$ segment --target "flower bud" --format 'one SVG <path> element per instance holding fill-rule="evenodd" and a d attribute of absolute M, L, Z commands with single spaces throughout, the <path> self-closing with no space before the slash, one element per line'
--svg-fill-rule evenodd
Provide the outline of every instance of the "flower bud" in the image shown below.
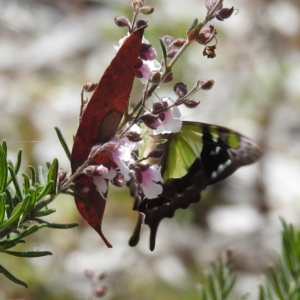
<path fill-rule="evenodd" d="M 130 28 L 131 27 L 131 23 L 130 22 L 126 17 L 122 16 L 118 16 L 114 18 L 114 20 L 117 26 L 122 27 L 126 27 Z"/>
<path fill-rule="evenodd" d="M 154 7 L 146 6 L 144 6 L 140 8 L 140 12 L 146 15 L 152 14 L 154 11 Z"/>
<path fill-rule="evenodd" d="M 174 76 L 173 77 L 173 72 L 172 72 L 168 73 L 168 74 L 163 81 L 163 83 L 167 83 L 171 81 L 172 81 Z"/>
<path fill-rule="evenodd" d="M 144 1 L 142 0 L 132 0 L 132 6 L 135 10 L 138 9 L 139 9 L 144 6 Z"/>
<path fill-rule="evenodd" d="M 198 20 L 196 18 L 188 29 L 187 32 L 187 37 L 188 41 L 190 44 L 196 41 L 197 39 L 198 34 L 200 29 L 201 24 L 202 23 L 198 24 Z"/>
<path fill-rule="evenodd" d="M 148 44 L 142 43 L 141 48 L 140 54 L 140 58 L 144 60 L 150 60 L 150 61 L 155 59 L 157 55 L 157 54 L 154 47 L 150 44 Z"/>
<path fill-rule="evenodd" d="M 230 8 L 223 8 L 215 14 L 215 16 L 219 21 L 223 21 L 225 19 L 229 18 L 232 14 L 234 10 L 234 7 Z"/>
<path fill-rule="evenodd" d="M 90 177 L 95 176 L 102 176 L 107 174 L 108 173 L 108 169 L 105 166 L 101 165 L 90 165 L 85 168 L 83 172 L 88 176 Z"/>
<path fill-rule="evenodd" d="M 182 103 L 188 108 L 193 108 L 197 107 L 200 103 L 200 101 L 193 100 L 189 99 L 187 99 Z"/>
<path fill-rule="evenodd" d="M 153 103 L 153 106 L 151 112 L 154 114 L 158 114 L 162 111 L 168 106 L 167 102 L 163 101 L 161 102 L 157 102 Z"/>
<path fill-rule="evenodd" d="M 167 57 L 170 58 L 174 58 L 178 52 L 178 50 L 177 49 L 173 49 L 167 52 Z"/>
<path fill-rule="evenodd" d="M 211 79 L 212 80 L 203 79 L 203 78 L 199 80 L 198 80 L 197 84 L 200 89 L 205 90 L 210 90 L 213 86 L 215 82 L 215 81 Z"/>
<path fill-rule="evenodd" d="M 152 114 L 144 114 L 146 115 L 142 115 L 140 118 L 144 123 L 147 126 L 152 129 L 156 129 L 159 125 L 160 127 L 161 121 L 160 122 L 159 117 Z"/>
<path fill-rule="evenodd" d="M 130 141 L 135 143 L 141 141 L 142 139 L 141 135 L 136 132 L 131 131 L 125 134 L 127 135 L 125 135 L 128 139 Z"/>
<path fill-rule="evenodd" d="M 161 73 L 159 72 L 154 72 L 156 73 L 152 73 L 149 79 L 150 82 L 156 84 L 160 83 L 161 79 Z"/>
<path fill-rule="evenodd" d="M 185 44 L 186 40 L 182 38 L 178 38 L 176 39 L 172 42 L 172 45 L 175 47 L 181 47 Z"/>
<path fill-rule="evenodd" d="M 204 27 L 201 29 L 199 33 L 197 38 L 197 42 L 203 45 L 205 45 L 209 43 L 215 36 L 216 34 L 216 29 L 215 31 L 214 26 L 210 25 L 211 26 Z"/>
<path fill-rule="evenodd" d="M 178 83 L 176 83 L 173 89 L 175 93 L 178 97 L 184 97 L 187 93 L 187 87 L 184 83 L 180 82 Z"/>
<path fill-rule="evenodd" d="M 215 52 L 216 46 L 214 45 L 212 46 L 206 46 L 203 51 L 203 56 L 207 56 L 207 58 L 212 58 L 216 57 L 216 53 Z"/>
<path fill-rule="evenodd" d="M 136 27 L 137 31 L 138 29 L 145 28 L 149 26 L 149 22 L 144 20 L 138 20 L 136 23 Z"/>
<path fill-rule="evenodd" d="M 118 187 L 123 187 L 126 183 L 126 181 L 123 175 L 116 175 L 118 176 L 114 177 L 112 181 L 111 180 L 112 184 L 113 184 Z"/>
<path fill-rule="evenodd" d="M 98 84 L 96 83 L 87 83 L 83 86 L 83 90 L 87 92 L 93 92 L 96 88 Z"/>
<path fill-rule="evenodd" d="M 66 171 L 61 168 L 59 168 L 58 171 L 58 182 L 60 183 L 64 181 L 66 177 L 67 173 Z"/>

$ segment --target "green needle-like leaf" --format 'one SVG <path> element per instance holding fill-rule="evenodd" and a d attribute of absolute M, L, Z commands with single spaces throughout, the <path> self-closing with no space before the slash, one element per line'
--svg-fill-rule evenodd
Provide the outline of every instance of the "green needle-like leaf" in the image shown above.
<path fill-rule="evenodd" d="M 22 149 L 19 149 L 17 157 L 17 161 L 14 167 L 14 173 L 17 175 L 20 169 L 22 158 Z"/>
<path fill-rule="evenodd" d="M 6 195 L 5 193 L 1 193 L 0 196 L 0 225 L 1 225 L 4 219 L 5 215 L 6 208 L 5 205 L 5 201 Z"/>
<path fill-rule="evenodd" d="M 30 169 L 31 173 L 31 178 L 32 186 L 35 186 L 36 182 L 36 173 L 34 167 L 30 166 L 27 167 Z"/>
<path fill-rule="evenodd" d="M 38 218 L 34 218 L 34 220 L 42 224 L 46 224 L 44 225 L 50 228 L 61 229 L 68 229 L 76 227 L 77 227 L 80 225 L 77 223 L 61 224 L 48 222 Z"/>
<path fill-rule="evenodd" d="M 162 39 L 159 39 L 160 45 L 162 50 L 164 62 L 165 62 L 165 66 L 167 66 L 167 50 L 165 45 Z"/>
<path fill-rule="evenodd" d="M 49 170 L 48 177 L 48 182 L 53 181 L 53 183 L 54 183 L 50 192 L 50 194 L 55 195 L 57 194 L 57 186 L 58 168 L 59 168 L 58 161 L 57 159 L 54 159 L 52 164 Z"/>
<path fill-rule="evenodd" d="M 39 167 L 38 165 L 38 173 L 39 183 L 42 185 L 46 185 L 48 181 L 48 171 L 44 166 L 40 165 Z"/>
<path fill-rule="evenodd" d="M 16 195 L 22 203 L 23 197 L 23 196 L 21 188 L 19 184 L 18 180 L 14 171 L 14 168 L 12 166 L 8 165 L 8 169 L 10 173 L 15 189 Z"/>
<path fill-rule="evenodd" d="M 5 140 L 3 140 L 2 143 L 2 147 L 7 158 L 7 144 Z"/>
<path fill-rule="evenodd" d="M 54 127 L 54 128 L 56 132 L 60 142 L 69 160 L 70 160 L 71 156 L 70 151 L 66 142 L 59 128 L 58 127 Z"/>
<path fill-rule="evenodd" d="M 6 187 L 7 181 L 8 172 L 7 167 L 7 162 L 6 155 L 5 151 L 1 145 L 0 148 L 0 192 L 4 192 Z"/>
<path fill-rule="evenodd" d="M 34 217 L 43 217 L 51 214 L 57 211 L 54 209 L 44 209 L 46 210 L 38 211 L 34 214 Z"/>
<path fill-rule="evenodd" d="M 29 192 L 30 187 L 31 185 L 30 180 L 28 175 L 24 173 L 22 173 L 22 177 L 24 178 L 23 185 L 24 190 L 24 194 L 28 194 Z"/>
<path fill-rule="evenodd" d="M 0 225 L 0 229 L 4 228 L 5 227 L 9 226 L 13 224 L 18 220 L 21 215 L 25 210 L 30 200 L 30 195 L 28 195 L 24 198 L 23 202 L 18 204 L 14 209 L 11 215 L 8 220 L 7 220 Z"/>
<path fill-rule="evenodd" d="M 271 275 L 273 280 L 273 284 L 274 290 L 276 294 L 280 300 L 284 300 L 286 299 L 283 295 L 280 284 L 280 278 L 278 274 L 274 268 L 275 267 L 270 267 Z"/>
<path fill-rule="evenodd" d="M 0 266 L 0 273 L 1 273 L 9 279 L 17 284 L 21 285 L 27 288 L 28 288 L 28 285 L 24 282 L 17 278 L 8 271 L 1 265 Z"/>
<path fill-rule="evenodd" d="M 37 200 L 36 191 L 34 187 L 31 187 L 29 191 L 30 197 L 30 199 L 26 208 L 23 214 L 23 219 L 25 218 L 27 214 L 29 214 L 33 209 L 35 205 Z"/>
<path fill-rule="evenodd" d="M 37 201 L 41 200 L 44 196 L 49 195 L 51 193 L 52 187 L 54 183 L 53 181 L 48 181 L 50 182 L 46 183 L 42 190 L 38 193 L 37 200 Z"/>

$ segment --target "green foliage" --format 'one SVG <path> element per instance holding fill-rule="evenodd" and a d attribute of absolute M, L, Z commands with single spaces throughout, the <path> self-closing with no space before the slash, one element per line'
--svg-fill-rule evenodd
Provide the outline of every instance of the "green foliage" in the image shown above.
<path fill-rule="evenodd" d="M 20 169 L 22 157 L 22 150 L 19 150 L 15 165 L 7 159 L 7 145 L 4 140 L 0 146 L 0 252 L 10 255 L 21 257 L 39 257 L 53 254 L 48 251 L 36 251 L 22 252 L 7 250 L 21 243 L 25 243 L 24 238 L 46 227 L 62 229 L 72 228 L 79 225 L 77 223 L 69 224 L 55 224 L 39 219 L 55 212 L 55 210 L 47 207 L 58 195 L 58 172 L 59 168 L 57 159 L 53 160 L 52 164 L 47 164 L 47 167 L 39 166 L 37 171 L 29 165 L 30 175 L 23 173 L 18 177 L 18 173 Z M 17 278 L 0 264 L 0 272 L 9 279 L 18 284 L 28 287 L 26 283 Z M 38 174 L 38 181 L 35 175 Z M 24 181 L 20 182 L 19 177 Z"/>
<path fill-rule="evenodd" d="M 224 300 L 228 299 L 228 297 L 236 281 L 236 276 L 228 265 L 228 261 L 231 255 L 231 251 L 227 251 L 224 258 L 221 262 L 211 264 L 211 272 L 204 273 L 204 281 L 200 288 L 200 300 Z"/>
<path fill-rule="evenodd" d="M 292 224 L 288 225 L 283 219 L 281 219 L 284 229 L 282 233 L 282 249 L 283 253 L 278 258 L 277 266 L 270 266 L 270 278 L 266 280 L 265 285 L 260 287 L 260 291 L 259 300 L 296 300 L 300 299 L 300 230 L 295 229 L 295 228 Z"/>
<path fill-rule="evenodd" d="M 283 219 L 281 219 L 284 229 L 282 233 L 282 254 L 278 256 L 278 260 L 276 266 L 270 266 L 270 272 L 269 277 L 265 279 L 265 283 L 259 287 L 259 296 L 258 300 L 296 300 L 300 299 L 300 230 L 297 230 L 292 224 L 288 225 Z M 228 297 L 234 286 L 236 280 L 236 276 L 228 266 L 227 262 L 228 258 L 228 253 L 226 257 L 221 263 L 212 263 L 212 272 L 204 274 L 204 281 L 200 290 L 200 300 L 222 300 L 229 299 Z M 241 299 L 246 299 L 248 295 L 244 295 Z"/>

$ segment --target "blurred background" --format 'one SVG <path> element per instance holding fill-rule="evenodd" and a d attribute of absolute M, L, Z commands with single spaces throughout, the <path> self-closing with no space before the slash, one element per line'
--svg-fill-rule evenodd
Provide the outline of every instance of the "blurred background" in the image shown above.
<path fill-rule="evenodd" d="M 15 250 L 34 251 L 53 251 L 53 256 L 26 260 L 1 254 L 1 264 L 18 277 L 30 284 L 28 290 L 2 277 L 0 281 L 0 299 L 39 299 L 50 300 L 87 299 L 92 286 L 84 274 L 87 269 L 97 273 L 106 272 L 106 278 L 99 283 L 108 286 L 107 299 L 150 299 L 200 299 L 197 287 L 201 283 L 203 271 L 209 269 L 209 262 L 219 259 L 226 249 L 234 249 L 232 264 L 239 276 L 232 299 L 251 292 L 250 300 L 257 299 L 258 286 L 280 248 L 281 218 L 300 226 L 300 59 L 300 2 L 296 0 L 282 1 L 269 0 L 237 1 L 227 0 L 223 6 L 239 8 L 239 12 L 223 22 L 212 21 L 218 33 L 217 58 L 210 60 L 202 56 L 203 46 L 193 44 L 174 68 L 174 81 L 164 85 L 156 92 L 160 96 L 173 96 L 173 84 L 182 80 L 190 89 L 199 78 L 215 79 L 216 84 L 212 90 L 199 92 L 197 96 L 201 103 L 196 110 L 184 110 L 184 119 L 221 125 L 237 130 L 257 141 L 265 155 L 258 163 L 241 169 L 225 181 L 209 188 L 204 192 L 201 202 L 177 213 L 174 219 L 164 219 L 159 228 L 155 252 L 148 250 L 149 229 L 144 225 L 139 245 L 132 249 L 127 244 L 135 224 L 136 214 L 132 210 L 132 201 L 126 189 L 110 189 L 102 230 L 114 247 L 108 250 L 95 231 L 86 225 L 77 212 L 72 197 L 60 196 L 50 205 L 58 211 L 46 220 L 57 222 L 79 222 L 80 227 L 68 230 L 43 229 Z M 126 33 L 125 28 L 118 28 L 113 21 L 113 17 L 123 15 L 131 19 L 131 0 L 102 0 L 0 0 L 0 140 L 7 140 L 10 158 L 14 160 L 19 147 L 24 151 L 23 172 L 29 164 L 36 166 L 58 157 L 61 167 L 68 171 L 70 166 L 53 129 L 55 125 L 61 129 L 70 147 L 78 125 L 81 86 L 87 82 L 97 82 L 113 57 L 113 47 Z M 167 35 L 185 38 L 185 32 L 195 18 L 203 21 L 206 11 L 203 0 L 165 1 L 149 0 L 145 4 L 156 7 L 153 15 L 141 16 L 151 22 L 145 36 L 156 49 L 161 60 L 158 38 Z M 132 94 L 133 101 L 141 98 L 143 86 L 137 79 Z"/>

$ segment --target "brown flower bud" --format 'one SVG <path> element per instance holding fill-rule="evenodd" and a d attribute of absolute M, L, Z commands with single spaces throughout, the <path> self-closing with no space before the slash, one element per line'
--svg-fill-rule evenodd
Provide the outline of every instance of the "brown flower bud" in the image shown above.
<path fill-rule="evenodd" d="M 149 26 L 149 22 L 144 20 L 138 20 L 136 23 L 136 27 L 137 31 L 138 29 L 145 28 Z"/>
<path fill-rule="evenodd" d="M 216 46 L 214 45 L 212 46 L 206 46 L 203 51 L 203 56 L 207 56 L 207 58 L 212 58 L 216 57 L 216 53 L 215 52 Z"/>
<path fill-rule="evenodd" d="M 131 23 L 130 22 L 126 17 L 122 16 L 118 16 L 114 18 L 114 22 L 115 22 L 117 26 L 122 27 L 126 27 L 130 28 L 131 27 Z"/>
<path fill-rule="evenodd" d="M 169 106 L 168 105 L 167 102 L 163 101 L 161 102 L 157 102 L 153 103 L 152 112 L 154 114 L 158 114 L 165 109 L 165 107 Z"/>
<path fill-rule="evenodd" d="M 209 43 L 215 36 L 216 34 L 216 29 L 215 31 L 214 26 L 211 25 L 207 27 L 203 27 L 200 31 L 197 38 L 197 42 L 203 45 L 205 45 Z"/>
<path fill-rule="evenodd" d="M 190 44 L 196 41 L 197 39 L 198 34 L 200 29 L 198 22 L 198 21 L 196 18 L 188 29 L 187 32 L 187 37 L 188 41 Z M 200 25 L 201 27 L 201 22 Z"/>
<path fill-rule="evenodd" d="M 140 12 L 146 15 L 152 14 L 154 11 L 154 7 L 146 6 L 142 6 L 144 7 L 140 8 Z"/>
<path fill-rule="evenodd" d="M 173 89 L 175 93 L 178 97 L 184 97 L 187 93 L 187 87 L 184 83 L 180 82 L 175 84 Z"/>
<path fill-rule="evenodd" d="M 98 84 L 96 83 L 88 83 L 84 84 L 82 89 L 86 92 L 93 92 L 96 88 Z"/>
<path fill-rule="evenodd" d="M 156 73 L 152 73 L 149 79 L 150 82 L 153 83 L 157 84 L 160 83 L 161 79 L 161 73 L 159 72 L 154 72 Z"/>
<path fill-rule="evenodd" d="M 131 131 L 131 132 L 126 133 L 126 135 L 125 135 L 128 139 L 129 141 L 134 142 L 138 142 L 142 140 L 142 137 L 136 132 Z"/>
<path fill-rule="evenodd" d="M 167 56 L 169 58 L 174 58 L 178 52 L 179 51 L 175 49 L 171 49 L 173 50 L 168 51 Z"/>
<path fill-rule="evenodd" d="M 223 8 L 215 14 L 215 16 L 219 21 L 223 21 L 225 19 L 229 18 L 232 14 L 234 10 L 234 7 L 230 8 Z"/>
<path fill-rule="evenodd" d="M 168 73 L 168 74 L 163 81 L 163 83 L 167 83 L 171 81 L 172 81 L 174 76 L 173 77 L 173 72 L 172 72 Z"/>
<path fill-rule="evenodd" d="M 126 182 L 123 175 L 117 175 L 116 178 L 115 176 L 111 182 L 113 184 L 117 187 L 123 187 L 126 183 Z"/>
<path fill-rule="evenodd" d="M 186 40 L 182 38 L 178 38 L 176 39 L 172 42 L 172 45 L 175 47 L 181 47 L 185 44 Z"/>
<path fill-rule="evenodd" d="M 61 168 L 59 168 L 58 171 L 58 182 L 60 183 L 64 181 L 66 177 L 67 173 L 66 171 Z"/>
<path fill-rule="evenodd" d="M 88 176 L 100 176 L 100 175 L 97 169 L 99 167 L 95 165 L 89 165 L 91 166 L 87 166 L 84 170 L 83 172 Z"/>
<path fill-rule="evenodd" d="M 159 117 L 152 114 L 145 114 L 140 117 L 140 120 L 142 120 L 146 126 L 147 126 L 152 129 L 156 129 L 161 123 L 161 120 L 160 122 Z"/>
<path fill-rule="evenodd" d="M 193 108 L 197 107 L 200 103 L 200 101 L 193 100 L 189 99 L 187 99 L 182 103 L 188 108 Z"/>
<path fill-rule="evenodd" d="M 144 1 L 142 0 L 132 0 L 132 7 L 135 9 L 139 9 L 144 6 Z"/>
<path fill-rule="evenodd" d="M 213 86 L 215 82 L 214 80 L 210 79 L 211 80 L 203 79 L 203 78 L 197 81 L 197 83 L 198 88 L 199 88 L 203 90 L 210 90 Z"/>

